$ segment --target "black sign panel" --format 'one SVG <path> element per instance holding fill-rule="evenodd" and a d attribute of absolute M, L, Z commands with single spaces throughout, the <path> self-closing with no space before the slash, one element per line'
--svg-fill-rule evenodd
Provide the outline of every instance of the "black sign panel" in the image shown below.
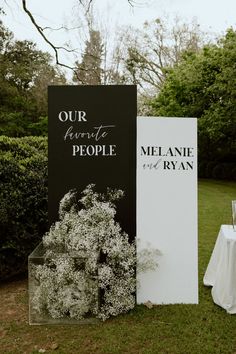
<path fill-rule="evenodd" d="M 137 101 L 136 86 L 110 86 L 50 86 L 48 91 L 49 97 L 49 218 L 50 224 L 58 219 L 58 209 L 61 198 L 71 189 L 76 188 L 79 192 L 83 191 L 88 184 L 92 183 L 96 184 L 96 191 L 105 192 L 107 187 L 121 189 L 125 192 L 124 198 L 118 202 L 116 218 L 132 240 L 136 233 L 136 113 Z"/>

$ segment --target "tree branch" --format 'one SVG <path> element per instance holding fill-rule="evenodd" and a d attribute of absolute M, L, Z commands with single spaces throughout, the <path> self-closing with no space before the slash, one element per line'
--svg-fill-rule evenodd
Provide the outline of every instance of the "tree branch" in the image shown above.
<path fill-rule="evenodd" d="M 141 2 L 134 0 L 127 0 L 129 5 L 132 7 L 136 7 L 134 6 L 139 7 L 145 6 L 145 1 L 143 4 L 143 1 L 139 1 Z"/>
<path fill-rule="evenodd" d="M 42 27 L 38 25 L 33 16 L 27 7 L 26 2 L 26 0 L 22 0 L 22 5 L 24 10 L 29 17 L 31 21 L 37 30 L 46 42 L 53 50 L 55 54 L 56 64 L 68 69 L 73 70 L 73 71 L 77 76 L 76 68 L 65 64 L 60 62 L 59 57 L 58 50 L 63 49 L 69 52 L 73 51 L 74 50 L 69 50 L 66 48 L 62 47 L 58 47 L 54 45 L 53 44 L 45 35 Z"/>
<path fill-rule="evenodd" d="M 63 30 L 68 31 L 72 30 L 81 29 L 82 27 L 83 26 L 78 26 L 69 28 L 65 26 L 62 26 L 57 28 L 53 28 L 49 26 L 45 27 L 41 28 L 43 27 L 40 28 L 44 31 L 47 30 L 54 31 L 58 31 Z"/>
<path fill-rule="evenodd" d="M 93 0 L 86 0 L 88 1 L 87 5 L 85 4 L 83 0 L 79 0 L 79 2 L 85 9 L 87 7 L 85 14 L 86 15 L 89 13 Z"/>
<path fill-rule="evenodd" d="M 41 36 L 44 40 L 53 50 L 55 54 L 55 60 L 56 64 L 61 66 L 62 67 L 72 70 L 76 76 L 77 77 L 78 77 L 77 68 L 78 67 L 74 66 L 67 65 L 61 62 L 59 58 L 59 50 L 63 50 L 70 53 L 73 52 L 77 52 L 78 49 L 69 49 L 62 46 L 57 46 L 52 43 L 45 34 L 44 31 L 47 30 L 57 31 L 62 29 L 69 30 L 67 27 L 63 26 L 56 28 L 46 27 L 42 27 L 38 24 L 30 10 L 28 9 L 27 5 L 26 0 L 22 0 L 22 5 L 23 9 L 30 19 L 32 23 Z M 78 0 L 79 3 L 85 8 L 86 8 L 86 14 L 88 14 L 91 8 L 92 4 L 94 0 Z M 140 3 L 136 0 L 127 0 L 128 4 L 133 7 L 139 5 Z M 72 29 L 81 28 L 79 27 L 73 27 L 75 28 L 70 28 Z M 86 70 L 85 68 L 82 70 Z"/>

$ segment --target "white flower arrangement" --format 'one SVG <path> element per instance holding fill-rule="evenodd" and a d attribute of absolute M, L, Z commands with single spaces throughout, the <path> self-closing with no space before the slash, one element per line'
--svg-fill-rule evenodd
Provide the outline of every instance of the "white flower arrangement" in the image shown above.
<path fill-rule="evenodd" d="M 37 314 L 49 316 L 54 319 L 68 318 L 80 320 L 90 317 L 96 317 L 104 321 L 111 316 L 115 316 L 128 311 L 135 307 L 136 275 L 136 268 L 138 264 L 141 271 L 147 271 L 149 262 L 152 269 L 156 265 L 149 253 L 145 253 L 145 258 L 137 262 L 135 242 L 130 243 L 127 234 L 121 230 L 119 223 L 114 220 L 116 209 L 114 202 L 125 194 L 120 190 L 113 190 L 108 188 L 106 195 L 94 191 L 94 184 L 89 184 L 82 193 L 82 198 L 78 200 L 76 191 L 69 191 L 61 200 L 59 210 L 60 220 L 54 224 L 43 238 L 43 245 L 45 249 L 44 264 L 31 265 L 31 273 L 36 281 L 37 286 L 32 297 L 32 307 Z"/>
<path fill-rule="evenodd" d="M 90 184 L 86 188 L 81 199 L 77 200 L 75 191 L 71 191 L 64 196 L 60 203 L 59 214 L 60 220 L 53 225 L 50 230 L 43 238 L 43 243 L 45 250 L 45 262 L 41 265 L 33 265 L 33 275 L 38 284 L 32 300 L 34 310 L 41 314 L 47 314 L 53 318 L 60 318 L 67 317 L 80 320 L 90 316 L 94 316 L 104 320 L 111 316 L 115 316 L 133 308 L 135 304 L 135 294 L 136 282 L 135 278 L 136 252 L 134 243 L 130 243 L 127 234 L 121 230 L 120 226 L 114 219 L 116 211 L 114 202 L 123 196 L 123 191 L 108 189 L 106 194 L 101 194 L 94 192 L 94 185 Z M 78 208 L 79 203 L 83 208 Z"/>

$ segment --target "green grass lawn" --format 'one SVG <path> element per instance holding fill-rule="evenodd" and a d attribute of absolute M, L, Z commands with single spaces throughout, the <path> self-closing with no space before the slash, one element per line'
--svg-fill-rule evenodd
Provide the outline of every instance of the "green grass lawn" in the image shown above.
<path fill-rule="evenodd" d="M 157 306 L 150 310 L 143 306 L 138 306 L 128 314 L 95 325 L 55 326 L 29 326 L 27 320 L 27 303 L 26 280 L 20 280 L 14 284 L 5 284 L 0 287 L 1 305 L 5 304 L 0 317 L 0 353 L 10 353 L 14 354 L 23 353 L 39 353 L 39 352 L 68 354 L 119 353 L 130 353 L 151 354 L 155 353 L 186 354 L 219 354 L 236 354 L 236 315 L 230 315 L 213 303 L 210 288 L 203 286 L 202 279 L 206 268 L 221 224 L 231 223 L 231 200 L 236 198 L 236 183 L 201 180 L 199 184 L 199 305 L 179 305 Z"/>

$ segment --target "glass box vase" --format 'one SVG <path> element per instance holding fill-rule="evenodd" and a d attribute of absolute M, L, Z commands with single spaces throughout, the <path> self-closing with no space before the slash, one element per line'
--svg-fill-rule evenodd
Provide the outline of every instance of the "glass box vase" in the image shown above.
<path fill-rule="evenodd" d="M 33 325 L 52 324 L 72 324 L 95 323 L 99 321 L 97 317 L 99 313 L 100 300 L 97 273 L 97 268 L 93 271 L 89 270 L 87 265 L 89 260 L 74 253 L 64 252 L 48 252 L 41 242 L 30 255 L 28 258 L 29 292 L 29 324 Z"/>

